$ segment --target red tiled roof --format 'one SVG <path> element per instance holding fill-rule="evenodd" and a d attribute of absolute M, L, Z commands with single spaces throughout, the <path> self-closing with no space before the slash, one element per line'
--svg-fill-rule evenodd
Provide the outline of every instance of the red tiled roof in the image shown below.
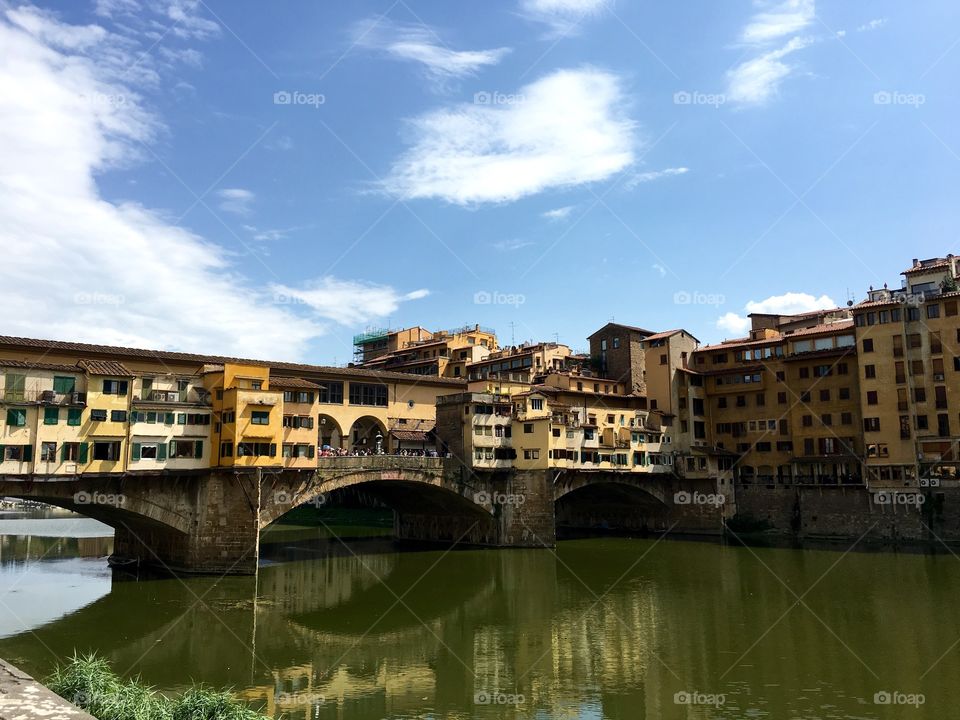
<path fill-rule="evenodd" d="M 91 375 L 103 376 L 133 377 L 133 373 L 120 362 L 103 360 L 92 360 L 82 359 L 76 364 Z"/>
<path fill-rule="evenodd" d="M 316 384 L 300 378 L 290 377 L 283 377 L 271 376 L 269 380 L 269 384 L 271 388 L 285 389 L 316 389 L 320 386 Z"/>
<path fill-rule="evenodd" d="M 614 322 L 610 322 L 587 337 L 589 339 L 598 334 L 605 329 L 609 327 L 616 327 L 639 333 L 648 336 L 653 334 L 653 331 L 638 327 Z"/>
<path fill-rule="evenodd" d="M 439 384 L 451 386 L 461 386 L 466 384 L 466 380 L 355 368 L 345 368 L 276 361 L 269 361 L 171 351 L 131 348 L 64 341 L 5 336 L 0 336 L 0 351 L 27 348 L 61 353 L 98 354 L 150 361 L 165 361 L 191 363 L 199 365 L 232 363 L 252 365 L 296 373 L 302 372 L 344 377 L 364 377 L 376 380 L 402 380 L 416 384 Z"/>
<path fill-rule="evenodd" d="M 75 365 L 60 364 L 26 361 L 16 360 L 0 359 L 0 367 L 24 369 L 43 370 L 78 373 L 82 370 Z"/>
<path fill-rule="evenodd" d="M 927 271 L 936 270 L 947 267 L 949 267 L 952 261 L 946 258 L 944 258 L 930 264 L 914 266 L 900 273 L 904 275 L 922 273 Z"/>

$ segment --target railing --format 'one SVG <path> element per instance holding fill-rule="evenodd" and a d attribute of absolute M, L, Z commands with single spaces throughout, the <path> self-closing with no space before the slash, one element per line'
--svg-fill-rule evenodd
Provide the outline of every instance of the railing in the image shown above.
<path fill-rule="evenodd" d="M 384 470 L 419 469 L 442 469 L 445 462 L 456 462 L 449 458 L 420 456 L 383 455 L 355 456 L 334 456 L 317 458 L 317 468 L 321 470 L 327 469 Z"/>
<path fill-rule="evenodd" d="M 0 393 L 0 402 L 15 404 L 39 404 L 62 405 L 72 404 L 81 405 L 86 403 L 86 393 L 82 392 L 59 393 L 52 390 L 20 390 L 2 389 Z"/>

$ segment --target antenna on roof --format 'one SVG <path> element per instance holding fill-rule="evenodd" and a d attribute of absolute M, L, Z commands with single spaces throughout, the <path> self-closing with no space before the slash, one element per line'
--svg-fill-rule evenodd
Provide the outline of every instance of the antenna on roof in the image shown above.
<path fill-rule="evenodd" d="M 553 333 L 554 341 L 557 344 L 559 344 L 559 335 L 558 331 Z"/>
<path fill-rule="evenodd" d="M 510 323 L 511 333 L 511 345 L 515 345 L 515 324 L 512 320 Z"/>

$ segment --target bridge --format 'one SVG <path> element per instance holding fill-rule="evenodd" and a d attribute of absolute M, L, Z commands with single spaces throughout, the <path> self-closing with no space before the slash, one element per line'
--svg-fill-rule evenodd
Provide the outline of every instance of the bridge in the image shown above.
<path fill-rule="evenodd" d="M 689 497 L 716 492 L 711 481 L 689 480 L 666 474 L 640 476 L 612 471 L 552 470 L 475 471 L 453 458 L 373 456 L 318 458 L 316 468 L 244 468 L 42 476 L 0 476 L 0 496 L 37 500 L 94 518 L 115 529 L 114 557 L 181 573 L 254 574 L 258 564 L 260 531 L 297 506 L 325 503 L 331 494 L 355 487 L 394 511 L 394 536 L 399 540 L 451 543 L 496 547 L 553 547 L 558 525 L 577 528 L 629 529 L 634 531 L 720 534 L 722 527 L 721 506 L 686 502 Z"/>

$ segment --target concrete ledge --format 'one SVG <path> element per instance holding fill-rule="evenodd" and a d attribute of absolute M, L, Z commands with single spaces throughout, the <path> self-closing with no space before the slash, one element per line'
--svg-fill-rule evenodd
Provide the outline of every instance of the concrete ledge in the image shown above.
<path fill-rule="evenodd" d="M 63 699 L 14 666 L 0 659 L 0 720 L 96 720 L 92 716 Z"/>

